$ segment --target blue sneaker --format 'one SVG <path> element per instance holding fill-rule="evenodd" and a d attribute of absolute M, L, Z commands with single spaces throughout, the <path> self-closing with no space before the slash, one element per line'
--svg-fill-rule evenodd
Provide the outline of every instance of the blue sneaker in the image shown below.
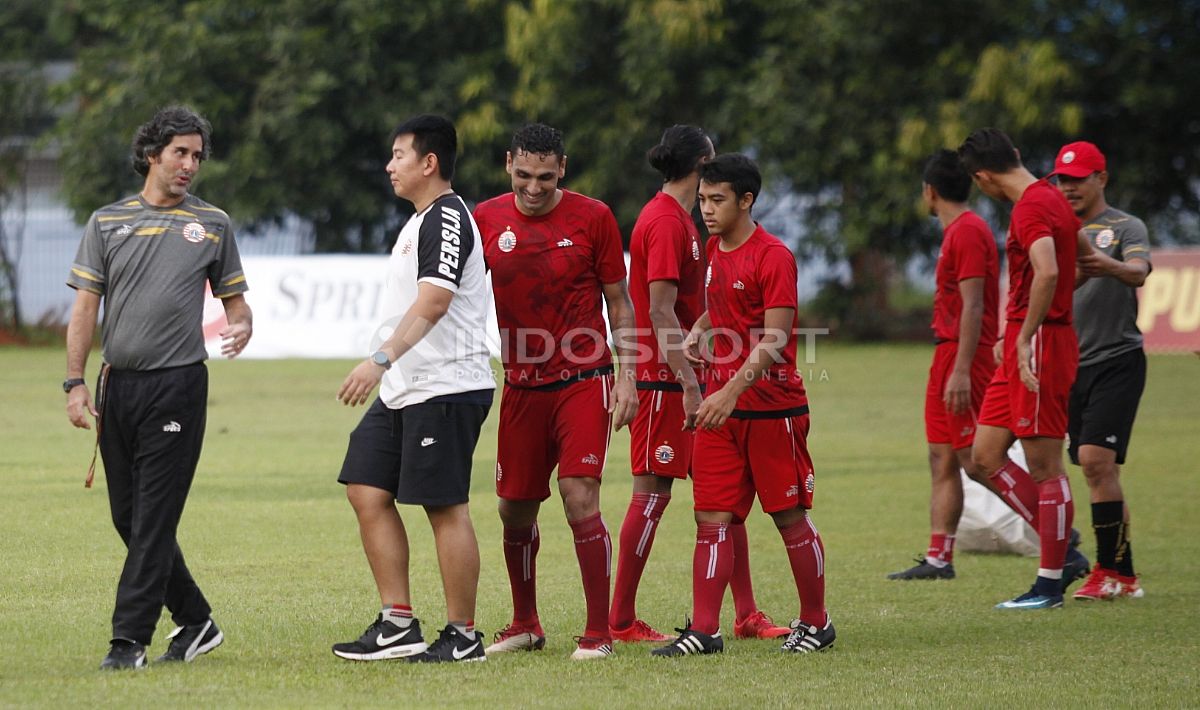
<path fill-rule="evenodd" d="M 1054 595 L 1045 595 L 1037 593 L 1032 586 L 1029 591 L 1013 599 L 997 604 L 994 608 L 1004 610 L 1027 610 L 1060 608 L 1063 604 L 1063 598 L 1062 594 Z"/>
<path fill-rule="evenodd" d="M 1088 576 L 1090 569 L 1090 562 L 1077 548 L 1069 546 L 1064 563 L 1061 590 L 1064 595 L 1071 584 L 1078 580 Z"/>

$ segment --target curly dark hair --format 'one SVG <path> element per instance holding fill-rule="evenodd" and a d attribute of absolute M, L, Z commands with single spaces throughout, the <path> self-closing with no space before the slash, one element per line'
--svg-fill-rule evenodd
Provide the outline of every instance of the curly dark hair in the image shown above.
<path fill-rule="evenodd" d="M 201 135 L 203 148 L 199 159 L 204 160 L 209 157 L 211 126 L 208 121 L 190 108 L 176 105 L 160 109 L 151 120 L 141 125 L 136 132 L 132 142 L 132 160 L 134 169 L 142 176 L 147 176 L 149 169 L 149 158 L 158 156 L 165 147 L 170 144 L 175 136 L 197 134 Z"/>
<path fill-rule="evenodd" d="M 511 154 L 523 152 L 541 155 L 553 154 L 560 159 L 565 155 L 563 136 L 561 131 L 541 123 L 528 123 L 513 133 L 510 149 Z"/>

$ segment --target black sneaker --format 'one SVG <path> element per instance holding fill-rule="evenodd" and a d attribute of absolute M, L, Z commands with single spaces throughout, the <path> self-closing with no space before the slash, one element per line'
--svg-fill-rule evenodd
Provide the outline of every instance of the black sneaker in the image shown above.
<path fill-rule="evenodd" d="M 1076 581 L 1089 575 L 1090 569 L 1090 562 L 1077 548 L 1069 546 L 1066 554 L 1062 575 L 1062 593 L 1065 594 L 1070 585 Z"/>
<path fill-rule="evenodd" d="M 427 646 L 423 638 L 418 619 L 414 618 L 408 628 L 402 628 L 384 619 L 381 614 L 372 625 L 367 628 L 357 641 L 334 644 L 331 649 L 335 655 L 349 660 L 368 661 L 391 659 L 418 654 L 426 650 Z"/>
<path fill-rule="evenodd" d="M 677 657 L 695 654 L 708 654 L 723 653 L 724 647 L 723 640 L 719 631 L 712 635 L 705 634 L 691 628 L 691 620 L 688 619 L 684 628 L 675 628 L 680 635 L 669 644 L 652 650 L 650 655 L 661 657 Z"/>
<path fill-rule="evenodd" d="M 100 670 L 116 670 L 139 669 L 146 667 L 146 654 L 144 644 L 124 639 L 113 639 L 108 653 L 100 665 Z"/>
<path fill-rule="evenodd" d="M 786 652 L 803 653 L 822 651 L 833 646 L 837 634 L 831 621 L 827 614 L 826 624 L 821 628 L 803 623 L 800 619 L 794 619 L 790 625 L 792 631 L 783 644 L 781 650 Z"/>
<path fill-rule="evenodd" d="M 458 662 L 487 661 L 483 644 L 483 634 L 478 630 L 474 632 L 474 638 L 469 638 L 449 623 L 440 633 L 438 639 L 423 652 L 409 657 L 407 661 L 421 663 Z"/>
<path fill-rule="evenodd" d="M 891 580 L 912 580 L 943 579 L 955 579 L 955 572 L 952 564 L 947 564 L 940 568 L 929 563 L 924 557 L 914 559 L 917 564 L 905 570 L 888 574 L 887 578 Z"/>
<path fill-rule="evenodd" d="M 166 637 L 170 642 L 167 651 L 157 658 L 155 662 L 171 662 L 176 661 L 191 662 L 198 656 L 213 650 L 223 642 L 223 634 L 210 618 L 203 623 L 178 627 Z"/>

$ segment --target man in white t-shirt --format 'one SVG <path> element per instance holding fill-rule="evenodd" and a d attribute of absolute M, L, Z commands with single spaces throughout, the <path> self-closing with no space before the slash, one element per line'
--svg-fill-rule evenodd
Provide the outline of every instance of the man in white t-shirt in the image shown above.
<path fill-rule="evenodd" d="M 486 661 L 481 634 L 473 629 L 480 560 L 468 505 L 473 452 L 493 398 L 494 385 L 485 338 L 487 291 L 480 235 L 468 208 L 451 187 L 457 147 L 455 127 L 441 116 L 420 115 L 405 122 L 393 132 L 392 158 L 386 167 L 396 195 L 412 202 L 416 211 L 400 231 L 389 261 L 384 314 L 393 330 L 376 351 L 349 374 L 338 393 L 338 399 L 351 407 L 366 403 L 377 384 L 381 392 L 352 434 L 339 478 L 356 513 L 364 549 L 380 595 L 382 611 L 358 640 L 333 645 L 333 652 L 341 658 L 364 661 L 397 658 L 427 662 Z M 427 645 L 412 611 L 408 573 L 408 538 L 395 502 L 422 506 L 432 526 L 446 598 L 448 622 L 434 643 Z"/>

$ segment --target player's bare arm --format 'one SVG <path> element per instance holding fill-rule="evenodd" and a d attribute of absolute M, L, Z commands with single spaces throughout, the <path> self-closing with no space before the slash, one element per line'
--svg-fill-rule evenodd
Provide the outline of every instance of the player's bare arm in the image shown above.
<path fill-rule="evenodd" d="M 683 344 L 687 334 L 682 331 L 674 309 L 678 294 L 678 284 L 673 281 L 660 280 L 649 283 L 649 315 L 659 347 L 676 379 L 683 389 L 683 405 L 685 416 L 683 428 L 690 429 L 694 427 L 696 415 L 702 399 L 698 381 L 694 371 L 684 355 Z"/>
<path fill-rule="evenodd" d="M 632 422 L 638 407 L 636 388 L 636 340 L 634 336 L 636 325 L 632 306 L 625 280 L 602 285 L 619 366 L 619 372 L 613 387 L 612 398 L 609 410 L 612 416 L 614 430 L 618 430 Z"/>
<path fill-rule="evenodd" d="M 958 281 L 958 287 L 962 303 L 959 325 L 958 344 L 955 362 L 951 374 L 947 380 L 943 394 L 943 400 L 950 412 L 960 415 L 968 409 L 970 402 L 970 372 L 981 334 L 984 305 L 984 280 L 981 276 Z"/>
<path fill-rule="evenodd" d="M 719 428 L 726 422 L 736 405 L 739 396 L 753 385 L 772 365 L 783 361 L 783 349 L 787 344 L 790 331 L 794 323 L 796 311 L 792 308 L 768 308 L 764 313 L 763 335 L 737 373 L 719 390 L 703 401 L 697 415 L 697 427 L 709 429 Z"/>
<path fill-rule="evenodd" d="M 696 321 L 691 330 L 686 336 L 683 345 L 684 356 L 693 367 L 704 367 L 706 363 L 702 349 L 705 334 L 711 329 L 711 321 L 707 309 Z"/>
<path fill-rule="evenodd" d="M 253 319 L 251 310 L 243 295 L 239 293 L 221 298 L 227 321 L 227 326 L 221 330 L 219 334 L 222 339 L 221 354 L 230 359 L 237 357 L 244 349 L 249 342 L 253 332 Z"/>
<path fill-rule="evenodd" d="M 423 282 L 418 285 L 417 299 L 405 313 L 391 336 L 380 348 L 393 363 L 414 347 L 447 313 L 454 295 L 452 291 L 428 282 Z M 337 394 L 337 400 L 349 406 L 364 404 L 381 380 L 385 371 L 384 367 L 367 358 L 352 370 L 343 383 Z"/>
<path fill-rule="evenodd" d="M 99 294 L 78 288 L 67 331 L 67 379 L 81 379 L 85 377 L 86 364 L 94 336 L 101 298 Z M 85 383 L 73 388 L 67 395 L 67 414 L 70 421 L 76 428 L 91 429 L 87 414 L 94 417 L 98 415 L 92 400 L 89 388 Z"/>
<path fill-rule="evenodd" d="M 1033 242 L 1029 248 L 1029 260 L 1033 271 L 1026 317 L 1019 332 L 1016 349 L 1021 380 L 1030 391 L 1037 392 L 1039 388 L 1038 379 L 1032 368 L 1032 353 L 1031 342 L 1034 334 L 1041 325 L 1050 307 L 1059 275 L 1056 258 L 1056 248 L 1052 238 L 1048 234 Z"/>

